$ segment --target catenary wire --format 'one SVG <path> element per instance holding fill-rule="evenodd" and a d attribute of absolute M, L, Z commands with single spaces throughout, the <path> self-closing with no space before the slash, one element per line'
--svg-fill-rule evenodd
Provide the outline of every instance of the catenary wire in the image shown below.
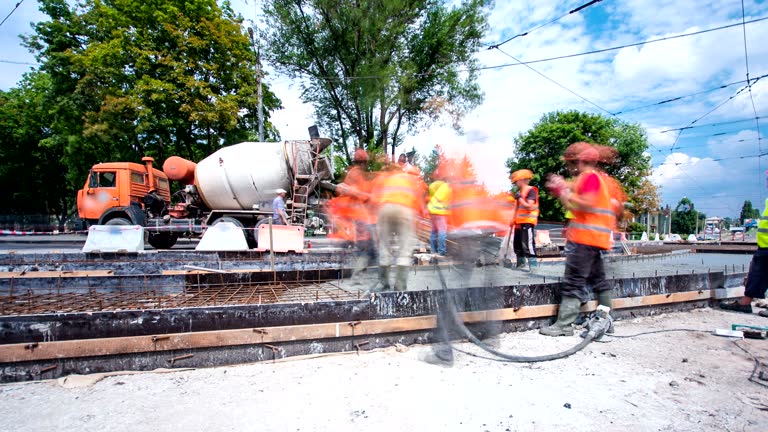
<path fill-rule="evenodd" d="M 570 15 L 581 11 L 593 5 L 602 1 L 603 0 L 592 0 L 576 8 L 569 11 L 569 12 L 550 21 L 535 27 L 523 33 L 518 34 L 507 39 L 497 44 L 490 45 L 487 49 L 489 50 L 497 48 L 519 37 L 527 36 L 529 34 L 539 29 L 550 25 Z"/>
<path fill-rule="evenodd" d="M 6 17 L 0 22 L 0 26 L 2 26 L 8 19 L 19 7 L 23 2 L 25 0 L 19 0 L 14 7 Z"/>

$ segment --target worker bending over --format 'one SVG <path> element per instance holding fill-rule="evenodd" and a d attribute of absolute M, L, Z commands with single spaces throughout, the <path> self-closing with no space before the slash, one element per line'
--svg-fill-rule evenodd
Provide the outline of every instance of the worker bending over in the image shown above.
<path fill-rule="evenodd" d="M 588 284 L 596 294 L 599 305 L 612 307 L 612 294 L 610 285 L 606 282 L 604 266 L 601 253 L 611 248 L 613 231 L 615 224 L 615 205 L 612 201 L 611 190 L 602 173 L 597 171 L 599 156 L 598 150 L 588 145 L 575 157 L 576 168 L 578 175 L 572 187 L 560 175 L 552 175 L 546 185 L 554 197 L 559 198 L 564 207 L 572 211 L 574 217 L 568 227 L 567 240 L 572 243 L 572 252 L 566 255 L 565 272 L 557 321 L 552 325 L 540 330 L 541 334 L 551 336 L 571 336 L 574 332 L 572 325 L 579 313 L 581 305 L 590 300 L 590 294 L 587 289 Z"/>
<path fill-rule="evenodd" d="M 390 288 L 389 278 L 391 264 L 396 264 L 395 290 L 402 291 L 407 289 L 408 271 L 412 261 L 412 253 L 415 243 L 415 225 L 417 216 L 424 213 L 424 204 L 426 192 L 426 186 L 418 174 L 418 168 L 406 166 L 404 170 L 397 165 L 391 165 L 382 172 L 373 183 L 372 194 L 377 211 L 379 246 L 380 283 L 386 291 Z M 390 243 L 396 242 L 397 252 L 394 256 Z"/>
<path fill-rule="evenodd" d="M 515 185 L 517 189 L 515 196 L 517 205 L 514 226 L 513 248 L 517 258 L 516 267 L 520 268 L 524 267 L 527 262 L 531 270 L 537 266 L 537 261 L 535 247 L 535 227 L 537 224 L 539 213 L 539 196 L 538 189 L 529 184 L 533 177 L 533 172 L 525 168 L 514 172 L 511 176 L 511 180 Z"/>

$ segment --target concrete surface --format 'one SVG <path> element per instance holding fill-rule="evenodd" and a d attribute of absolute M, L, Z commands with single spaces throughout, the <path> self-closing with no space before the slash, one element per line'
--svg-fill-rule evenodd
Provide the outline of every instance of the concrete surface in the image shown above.
<path fill-rule="evenodd" d="M 380 431 L 662 431 L 765 431 L 768 423 L 768 388 L 748 380 L 755 364 L 753 358 L 727 338 L 710 335 L 715 328 L 730 328 L 731 323 L 768 325 L 768 318 L 706 309 L 617 322 L 617 336 L 666 329 L 696 329 L 702 332 L 668 332 L 595 343 L 569 358 L 546 363 L 509 364 L 458 354 L 452 368 L 425 363 L 430 347 L 393 348 L 371 353 L 315 356 L 301 360 L 172 372 L 130 375 L 69 377 L 55 381 L 0 385 L 0 429 L 8 432 L 61 430 L 129 432 L 182 431 Z M 578 343 L 579 337 L 547 338 L 532 332 L 503 334 L 497 343 L 502 351 L 523 355 L 554 353 Z M 768 360 L 768 341 L 746 339 L 737 343 L 762 361 Z M 466 352 L 480 353 L 476 348 L 465 343 L 457 346 Z"/>

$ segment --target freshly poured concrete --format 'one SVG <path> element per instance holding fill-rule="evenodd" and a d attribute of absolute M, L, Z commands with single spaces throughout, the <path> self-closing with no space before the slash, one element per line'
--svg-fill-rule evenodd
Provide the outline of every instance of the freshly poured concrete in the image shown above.
<path fill-rule="evenodd" d="M 710 272 L 741 273 L 747 272 L 752 256 L 747 254 L 729 254 L 695 253 L 684 251 L 655 255 L 642 255 L 607 257 L 605 261 L 607 278 L 612 279 L 663 276 L 682 274 L 705 274 Z M 449 261 L 439 266 L 449 288 L 459 288 L 489 286 L 502 286 L 550 283 L 561 281 L 564 273 L 564 259 L 541 259 L 539 265 L 534 271 L 505 268 L 497 265 L 479 267 L 459 265 Z M 408 290 L 433 290 L 442 288 L 436 268 L 432 265 L 412 266 L 409 272 Z M 342 288 L 352 291 L 363 290 L 375 285 L 378 278 L 378 268 L 370 267 L 359 278 L 345 279 L 342 283 Z M 390 278 L 394 283 L 394 274 Z"/>

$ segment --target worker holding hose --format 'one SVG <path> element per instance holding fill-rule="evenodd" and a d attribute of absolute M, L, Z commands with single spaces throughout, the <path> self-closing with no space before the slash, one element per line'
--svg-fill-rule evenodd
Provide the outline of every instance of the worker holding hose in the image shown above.
<path fill-rule="evenodd" d="M 590 294 L 587 289 L 588 284 L 597 295 L 598 303 L 610 308 L 612 304 L 612 295 L 611 288 L 607 282 L 601 252 L 611 248 L 613 232 L 616 222 L 616 206 L 609 183 L 605 178 L 607 174 L 598 171 L 597 166 L 600 156 L 598 150 L 586 143 L 580 143 L 581 150 L 573 161 L 578 175 L 572 187 L 562 176 L 551 175 L 546 186 L 553 195 L 559 199 L 565 208 L 571 210 L 574 216 L 567 229 L 567 240 L 572 243 L 572 252 L 566 255 L 565 273 L 557 321 L 552 325 L 540 330 L 541 334 L 551 336 L 571 336 L 574 332 L 572 325 L 579 313 L 581 305 L 590 300 Z"/>

